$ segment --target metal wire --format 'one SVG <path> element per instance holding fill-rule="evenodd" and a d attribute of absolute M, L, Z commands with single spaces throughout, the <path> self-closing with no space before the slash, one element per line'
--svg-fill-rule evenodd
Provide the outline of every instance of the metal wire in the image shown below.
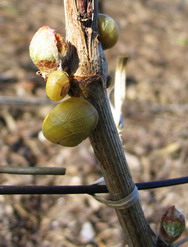
<path fill-rule="evenodd" d="M 91 194 L 104 193 L 108 193 L 108 189 L 107 189 L 106 185 L 101 185 L 93 184 L 91 185 L 78 185 L 56 186 L 32 186 L 34 185 L 26 186 L 18 186 L 0 185 L 0 195 L 21 194 L 55 194 Z M 138 190 L 143 190 L 159 188 L 163 187 L 172 186 L 188 183 L 188 177 L 181 177 L 179 178 L 169 179 L 165 180 L 153 181 L 140 183 L 136 183 Z"/>

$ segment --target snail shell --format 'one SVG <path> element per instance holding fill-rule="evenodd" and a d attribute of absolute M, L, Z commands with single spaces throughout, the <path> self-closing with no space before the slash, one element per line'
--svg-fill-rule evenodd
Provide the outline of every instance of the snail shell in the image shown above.
<path fill-rule="evenodd" d="M 55 71 L 49 74 L 46 84 L 46 91 L 47 95 L 51 100 L 55 101 L 59 101 L 63 99 L 66 95 L 68 92 L 70 88 L 70 82 L 69 77 L 67 73 L 63 71 Z"/>
<path fill-rule="evenodd" d="M 43 123 L 42 128 L 43 133 L 46 139 L 54 143 L 60 144 L 60 145 L 69 147 L 73 147 L 79 144 L 89 136 L 92 131 L 96 126 L 98 122 L 98 113 L 94 106 L 86 100 L 82 98 L 74 97 L 69 98 L 71 99 L 66 100 L 59 104 L 54 107 L 46 117 Z"/>
<path fill-rule="evenodd" d="M 119 28 L 117 24 L 114 20 L 114 19 L 109 16 L 105 14 L 101 14 L 101 12 L 98 16 L 98 24 L 99 34 L 99 38 L 101 42 L 102 46 L 103 49 L 107 49 L 111 48 L 115 45 L 118 40 L 119 36 Z"/>

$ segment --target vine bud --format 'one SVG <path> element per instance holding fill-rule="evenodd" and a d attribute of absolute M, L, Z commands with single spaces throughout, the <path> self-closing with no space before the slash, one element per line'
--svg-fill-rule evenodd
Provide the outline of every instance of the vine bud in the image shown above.
<path fill-rule="evenodd" d="M 178 211 L 175 207 L 176 206 L 171 206 L 165 213 L 162 217 L 161 220 L 160 224 L 159 237 L 165 242 L 169 244 L 173 243 L 174 241 L 178 239 L 185 229 L 185 219 L 182 213 Z"/>
<path fill-rule="evenodd" d="M 119 28 L 117 24 L 114 20 L 114 19 L 109 16 L 105 14 L 101 14 L 101 12 L 98 16 L 98 24 L 99 34 L 99 38 L 101 42 L 102 46 L 103 49 L 107 49 L 111 48 L 115 45 L 118 40 L 119 36 Z"/>
<path fill-rule="evenodd" d="M 55 30 L 50 28 L 49 26 L 43 26 L 36 32 L 31 41 L 29 49 L 30 56 L 33 62 L 39 69 L 43 77 L 45 78 L 53 71 L 58 70 L 61 66 L 62 59 L 65 57 L 68 49 L 67 43 L 61 35 L 55 32 Z"/>

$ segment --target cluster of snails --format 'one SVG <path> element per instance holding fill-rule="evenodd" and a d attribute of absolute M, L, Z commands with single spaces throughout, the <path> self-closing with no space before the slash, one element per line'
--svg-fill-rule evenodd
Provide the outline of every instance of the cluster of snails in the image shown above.
<path fill-rule="evenodd" d="M 42 127 L 43 134 L 47 140 L 64 146 L 71 147 L 78 145 L 89 136 L 96 126 L 98 122 L 98 113 L 94 106 L 85 99 L 77 97 L 71 97 L 56 105 L 49 113 L 44 120 Z M 46 92 L 48 97 L 53 101 L 60 101 L 67 95 L 70 89 L 70 77 L 61 67 L 62 62 L 65 58 L 69 47 L 63 37 L 48 26 L 44 26 L 37 31 L 31 41 L 30 46 L 30 56 L 33 62 L 39 69 L 41 74 L 46 82 Z M 108 49 L 115 45 L 118 39 L 119 31 L 117 24 L 112 18 L 104 14 L 99 14 L 98 22 L 99 36 L 103 49 Z"/>

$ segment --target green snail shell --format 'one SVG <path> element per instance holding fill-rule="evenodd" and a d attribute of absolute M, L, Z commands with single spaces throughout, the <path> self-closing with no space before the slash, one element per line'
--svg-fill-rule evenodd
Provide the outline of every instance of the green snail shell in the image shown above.
<path fill-rule="evenodd" d="M 53 143 L 61 144 L 62 146 L 73 147 L 79 144 L 89 136 L 92 131 L 96 126 L 98 122 L 98 113 L 94 106 L 86 100 L 82 98 L 74 97 L 69 98 L 71 99 L 66 100 L 59 104 L 54 107 L 46 117 L 43 123 L 42 128 L 43 133 L 46 139 L 47 139 Z"/>
<path fill-rule="evenodd" d="M 109 16 L 108 15 L 99 13 L 98 18 L 98 22 L 99 36 L 100 42 L 101 40 L 102 47 L 104 50 L 107 49 L 111 48 L 117 43 L 119 36 L 119 28 L 117 24 L 114 19 Z"/>

